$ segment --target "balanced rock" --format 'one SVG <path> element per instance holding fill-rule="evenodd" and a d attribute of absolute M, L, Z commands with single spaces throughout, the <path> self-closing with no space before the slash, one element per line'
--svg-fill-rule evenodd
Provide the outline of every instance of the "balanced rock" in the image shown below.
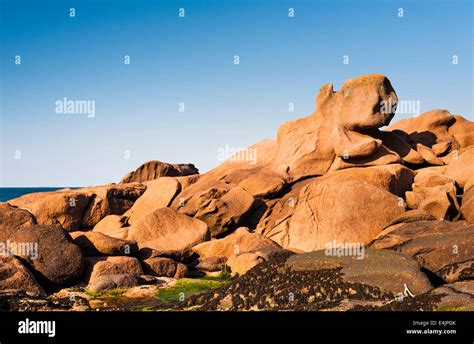
<path fill-rule="evenodd" d="M 281 126 L 278 131 L 278 146 L 275 161 L 276 166 L 285 166 L 290 180 L 295 181 L 305 177 L 325 174 L 334 163 L 333 170 L 359 165 L 366 166 L 387 164 L 401 161 L 399 155 L 390 151 L 378 140 L 361 132 L 365 130 L 376 129 L 388 124 L 393 117 L 395 110 L 391 105 L 396 105 L 397 97 L 388 79 L 384 75 L 375 74 L 363 76 L 345 81 L 338 92 L 334 92 L 332 84 L 325 85 L 320 90 L 316 98 L 317 107 L 315 112 L 308 117 L 289 122 Z"/>
<path fill-rule="evenodd" d="M 137 182 L 141 183 L 159 178 L 159 177 L 170 176 L 168 177 L 184 176 L 191 175 L 199 173 L 198 169 L 192 164 L 171 164 L 155 160 L 153 160 L 140 165 L 136 170 L 129 173 L 123 177 L 120 183 L 126 183 Z"/>
<path fill-rule="evenodd" d="M 50 290 L 61 286 L 67 286 L 79 280 L 83 272 L 83 254 L 80 248 L 73 243 L 71 237 L 60 226 L 33 225 L 35 226 L 26 227 L 17 231 L 9 238 L 10 250 L 24 261 L 29 269 L 34 273 L 39 283 Z M 25 243 L 29 243 L 28 250 L 25 250 Z"/>

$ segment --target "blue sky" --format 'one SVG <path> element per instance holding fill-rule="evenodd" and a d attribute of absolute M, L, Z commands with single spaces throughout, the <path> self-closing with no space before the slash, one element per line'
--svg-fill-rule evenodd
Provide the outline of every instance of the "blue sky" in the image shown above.
<path fill-rule="evenodd" d="M 233 148 L 246 147 L 263 139 L 274 137 L 279 126 L 286 121 L 305 116 L 314 110 L 316 93 L 323 84 L 332 82 L 337 90 L 344 80 L 370 72 L 388 75 L 401 100 L 420 100 L 421 112 L 442 107 L 473 120 L 473 1 L 333 1 L 271 0 L 173 1 L 0 0 L 1 4 L 1 153 L 0 186 L 76 186 L 101 184 L 118 181 L 124 174 L 146 161 L 154 159 L 175 163 L 192 162 L 203 172 L 219 164 L 217 150 L 226 146 Z M 80 114 L 59 114 L 55 112 L 55 102 L 65 97 L 72 100 L 95 100 L 96 111 L 94 119 Z M 233 65 L 233 55 L 240 55 L 240 65 Z M 70 7 L 76 8 L 76 18 L 69 18 Z M 185 8 L 185 18 L 178 17 L 179 8 Z M 131 64 L 124 65 L 124 55 L 130 55 Z M 295 103 L 295 112 L 288 112 L 289 102 Z M 15 65 L 15 55 L 21 55 L 21 65 Z M 399 7 L 404 9 L 404 18 L 397 17 Z M 452 55 L 458 55 L 459 64 L 452 64 Z M 295 12 L 294 18 L 287 17 L 290 6 Z M 349 64 L 343 64 L 343 55 L 349 55 Z M 179 112 L 179 103 L 185 103 L 185 112 Z"/>

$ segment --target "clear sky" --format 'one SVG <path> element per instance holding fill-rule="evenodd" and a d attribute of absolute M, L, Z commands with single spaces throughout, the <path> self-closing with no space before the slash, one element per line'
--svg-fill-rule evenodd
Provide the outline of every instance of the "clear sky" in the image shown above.
<path fill-rule="evenodd" d="M 246 147 L 263 139 L 275 137 L 278 127 L 286 121 L 305 116 L 314 110 L 316 93 L 323 84 L 332 82 L 337 90 L 345 79 L 369 73 L 382 73 L 389 77 L 401 100 L 420 101 L 421 111 L 444 108 L 473 120 L 473 4 L 472 0 L 386 1 L 249 0 L 89 1 L 1 0 L 1 151 L 0 186 L 72 186 L 95 185 L 118 181 L 126 173 L 146 161 L 155 159 L 173 163 L 193 162 L 203 173 L 219 164 L 217 149 Z M 84 114 L 61 114 L 56 112 L 56 101 L 66 98 L 70 100 L 95 100 L 95 117 L 91 118 Z M 130 65 L 124 64 L 124 55 L 130 55 Z M 234 65 L 234 55 L 240 55 L 240 64 Z M 75 7 L 76 17 L 69 17 L 71 7 Z M 179 17 L 179 8 L 185 8 L 185 17 Z M 294 8 L 294 18 L 288 16 L 288 8 Z M 343 55 L 349 55 L 349 64 L 343 64 Z M 185 112 L 179 112 L 179 103 L 185 103 Z M 294 103 L 295 111 L 289 112 L 288 103 Z M 17 54 L 21 57 L 21 64 L 15 64 Z M 458 64 L 453 64 L 453 55 L 458 56 Z M 399 17 L 399 8 L 403 8 L 403 17 Z"/>

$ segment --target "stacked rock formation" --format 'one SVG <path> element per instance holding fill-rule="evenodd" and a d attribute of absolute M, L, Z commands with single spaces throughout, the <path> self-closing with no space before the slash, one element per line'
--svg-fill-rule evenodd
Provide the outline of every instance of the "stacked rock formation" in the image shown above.
<path fill-rule="evenodd" d="M 399 292 L 404 285 L 420 294 L 437 287 L 431 284 L 434 276 L 439 284 L 474 283 L 474 123 L 444 110 L 435 110 L 389 125 L 395 114 L 397 96 L 389 80 L 384 75 L 366 75 L 346 81 L 336 93 L 331 84 L 323 86 L 316 97 L 316 111 L 309 116 L 286 123 L 279 128 L 276 140 L 265 140 L 239 153 L 210 172 L 200 175 L 192 163 L 175 165 L 154 161 L 146 163 L 124 177 L 119 184 L 26 195 L 0 204 L 0 242 L 26 241 L 38 243 L 40 259 L 35 261 L 24 254 L 2 257 L 0 289 L 19 289 L 39 294 L 79 283 L 87 284 L 90 289 L 125 288 L 150 281 L 149 275 L 177 278 L 185 276 L 192 270 L 217 271 L 227 266 L 233 273 L 241 275 L 262 262 L 292 255 L 287 267 L 315 270 L 338 266 L 350 277 L 365 269 L 358 260 L 330 259 L 322 253 L 331 244 L 356 244 L 371 248 L 362 283 Z M 390 275 L 380 269 L 383 264 L 393 266 L 397 273 Z M 247 156 L 256 156 L 257 160 L 248 161 Z"/>

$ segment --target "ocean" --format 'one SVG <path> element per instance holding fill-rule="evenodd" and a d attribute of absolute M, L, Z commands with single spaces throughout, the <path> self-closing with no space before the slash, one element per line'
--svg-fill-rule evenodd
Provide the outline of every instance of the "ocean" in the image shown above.
<path fill-rule="evenodd" d="M 54 191 L 57 190 L 66 188 L 64 187 L 0 187 L 0 202 L 4 202 L 21 196 L 29 193 L 40 192 Z"/>

